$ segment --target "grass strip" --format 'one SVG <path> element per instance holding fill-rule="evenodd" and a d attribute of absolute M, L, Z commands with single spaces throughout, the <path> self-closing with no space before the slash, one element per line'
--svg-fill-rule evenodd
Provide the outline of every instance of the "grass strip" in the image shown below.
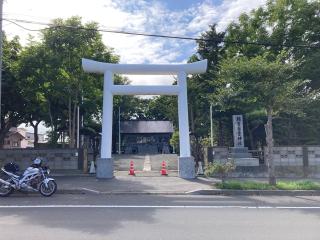
<path fill-rule="evenodd" d="M 231 180 L 223 183 L 216 183 L 215 186 L 220 189 L 224 189 L 243 190 L 320 190 L 320 183 L 316 182 L 308 181 L 278 181 L 275 187 L 267 183 L 252 181 L 241 181 Z"/>

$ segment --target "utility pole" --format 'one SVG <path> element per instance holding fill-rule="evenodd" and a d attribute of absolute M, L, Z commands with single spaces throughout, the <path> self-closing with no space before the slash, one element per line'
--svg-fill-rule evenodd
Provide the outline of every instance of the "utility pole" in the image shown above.
<path fill-rule="evenodd" d="M 212 104 L 210 104 L 210 126 L 211 130 L 210 133 L 211 143 L 211 147 L 213 147 L 213 126 L 212 111 Z"/>
<path fill-rule="evenodd" d="M 79 115 L 80 109 L 78 108 L 80 108 L 78 104 L 77 109 L 77 143 L 76 145 L 78 150 L 80 147 L 80 113 Z"/>
<path fill-rule="evenodd" d="M 3 19 L 3 0 L 0 0 L 0 129 L 2 129 L 1 117 L 2 115 L 2 100 L 1 102 L 2 94 L 2 67 L 3 51 L 2 47 L 3 39 L 2 27 Z"/>

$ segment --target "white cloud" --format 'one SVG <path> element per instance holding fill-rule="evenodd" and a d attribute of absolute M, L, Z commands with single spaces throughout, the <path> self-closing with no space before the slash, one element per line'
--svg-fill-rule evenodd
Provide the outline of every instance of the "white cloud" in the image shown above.
<path fill-rule="evenodd" d="M 232 1 L 224 1 L 222 5 L 220 6 L 220 10 L 223 14 L 220 15 L 221 18 L 218 25 L 218 30 L 222 30 L 226 29 L 227 25 L 233 21 L 236 21 L 239 16 L 244 12 L 248 13 L 254 9 L 259 7 L 265 5 L 266 1 L 267 0 L 254 0 L 256 1 L 248 0 L 236 0 Z"/>
<path fill-rule="evenodd" d="M 129 78 L 132 82 L 133 85 L 172 85 L 175 79 L 175 77 L 174 76 L 166 75 L 165 76 L 159 75 L 123 75 Z"/>
<path fill-rule="evenodd" d="M 5 1 L 4 8 L 4 18 L 11 18 L 24 19 L 36 21 L 48 22 L 52 19 L 57 18 L 67 18 L 75 15 L 82 16 L 84 21 L 95 21 L 99 23 L 101 27 L 113 30 L 122 30 L 157 34 L 180 35 L 196 37 L 202 32 L 207 30 L 209 24 L 218 23 L 218 30 L 224 30 L 230 22 L 236 20 L 239 15 L 243 12 L 248 12 L 257 7 L 265 4 L 266 0 L 225 0 L 221 5 L 215 5 L 212 0 L 197 1 L 187 9 L 171 11 L 159 0 L 148 1 L 146 0 L 93 0 L 89 1 L 79 0 L 30 0 L 26 1 L 16 0 Z M 120 55 L 122 63 L 179 63 L 188 59 L 195 51 L 196 43 L 191 41 L 127 35 L 104 33 L 103 39 L 107 45 L 113 47 L 116 53 Z M 9 36 L 19 34 L 25 43 L 26 36 L 31 32 L 23 30 L 16 26 L 5 22 L 4 29 Z M 151 79 L 151 77 L 139 78 L 135 77 L 129 77 L 135 83 L 151 82 L 143 79 Z M 166 83 L 170 82 L 163 77 L 156 76 L 153 81 L 159 83 L 163 82 Z M 29 28 L 43 28 L 43 26 L 21 24 Z"/>

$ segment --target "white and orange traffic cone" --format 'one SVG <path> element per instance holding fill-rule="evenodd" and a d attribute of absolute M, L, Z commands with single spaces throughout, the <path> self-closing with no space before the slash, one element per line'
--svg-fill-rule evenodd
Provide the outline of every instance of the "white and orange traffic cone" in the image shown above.
<path fill-rule="evenodd" d="M 169 175 L 168 174 L 166 167 L 166 163 L 164 160 L 162 163 L 161 175 L 165 176 Z"/>
<path fill-rule="evenodd" d="M 129 175 L 135 176 L 134 163 L 133 161 L 130 161 L 130 164 Z"/>

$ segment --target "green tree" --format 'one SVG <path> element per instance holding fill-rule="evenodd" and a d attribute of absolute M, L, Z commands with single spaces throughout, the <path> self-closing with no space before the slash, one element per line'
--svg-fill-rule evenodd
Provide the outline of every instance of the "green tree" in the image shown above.
<path fill-rule="evenodd" d="M 65 20 L 59 19 L 53 20 L 53 24 L 42 32 L 41 47 L 45 53 L 43 61 L 40 68 L 49 70 L 42 75 L 46 82 L 45 98 L 48 106 L 48 114 L 49 118 L 45 119 L 52 129 L 53 143 L 57 140 L 59 131 L 62 132 L 68 129 L 69 141 L 69 146 L 74 148 L 75 144 L 77 107 L 80 105 L 81 114 L 85 117 L 85 122 L 89 122 L 100 117 L 101 113 L 102 99 L 102 92 L 103 82 L 101 76 L 87 74 L 82 70 L 81 63 L 81 58 L 91 58 L 99 61 L 116 63 L 119 59 L 110 48 L 106 47 L 102 41 L 102 36 L 97 30 L 99 26 L 95 23 L 90 23 L 82 24 L 80 17 L 73 17 Z M 121 78 L 117 77 L 115 81 L 121 81 Z"/>
<path fill-rule="evenodd" d="M 179 133 L 176 129 L 172 135 L 171 139 L 170 140 L 170 145 L 174 148 L 176 153 L 179 153 Z"/>
<path fill-rule="evenodd" d="M 242 104 L 254 105 L 265 110 L 267 117 L 267 122 L 265 126 L 267 149 L 267 161 L 269 176 L 269 184 L 276 185 L 275 172 L 272 155 L 272 151 L 274 144 L 272 122 L 273 118 L 281 112 L 292 110 L 292 113 L 296 111 L 295 106 L 302 100 L 306 101 L 310 93 L 307 87 L 307 82 L 294 78 L 295 64 L 290 62 L 284 63 L 281 58 L 274 61 L 270 61 L 265 57 L 258 56 L 250 59 L 243 57 L 233 58 L 224 60 L 221 64 L 220 80 L 228 86 L 226 91 L 221 91 L 222 97 L 227 98 L 240 97 L 243 99 Z"/>
<path fill-rule="evenodd" d="M 24 117 L 25 121 L 33 127 L 34 131 L 34 146 L 37 147 L 38 141 L 38 125 L 47 118 L 48 110 L 47 91 L 51 84 L 50 85 L 49 79 L 50 67 L 48 63 L 46 63 L 47 58 L 45 48 L 39 43 L 31 41 L 29 47 L 26 47 L 22 50 L 20 58 L 18 62 L 18 76 L 20 79 L 20 83 L 21 93 L 23 97 L 27 103 L 25 109 L 25 115 Z"/>
<path fill-rule="evenodd" d="M 12 40 L 8 40 L 4 34 L 3 36 L 3 53 L 2 86 L 2 92 L 1 96 L 2 100 L 1 113 L 0 146 L 2 146 L 5 137 L 11 127 L 15 127 L 22 123 L 25 109 L 27 102 L 23 98 L 21 94 L 21 88 L 20 80 L 17 76 L 17 62 L 20 56 L 21 48 L 18 37 L 14 37 Z"/>
<path fill-rule="evenodd" d="M 151 120 L 167 120 L 172 121 L 174 126 L 177 127 L 178 125 L 178 112 L 177 101 L 177 97 L 173 96 L 159 96 L 153 98 L 149 100 L 147 108 L 146 117 Z"/>
<path fill-rule="evenodd" d="M 300 63 L 295 69 L 295 78 L 306 79 L 310 80 L 308 85 L 315 89 L 319 89 L 319 80 L 320 48 L 319 36 L 320 28 L 320 1 L 294 0 L 269 0 L 266 6 L 256 9 L 248 14 L 241 14 L 238 20 L 230 24 L 227 29 L 225 35 L 225 43 L 223 47 L 223 58 L 231 58 L 239 56 L 250 58 L 267 55 L 268 61 L 275 61 L 283 52 L 287 52 L 286 58 L 282 61 L 296 61 Z M 315 134 L 314 128 L 317 124 L 313 120 L 320 117 L 319 112 L 313 107 L 315 104 L 307 103 L 309 107 L 303 106 L 304 114 L 282 114 L 278 115 L 275 124 L 276 133 L 278 143 L 292 144 L 298 143 L 318 142 L 317 134 Z M 230 126 L 226 120 L 223 125 L 217 116 L 223 116 L 227 119 L 230 119 L 232 113 L 238 113 L 245 114 L 245 132 L 247 129 L 247 135 L 244 139 L 249 139 L 249 143 L 253 149 L 261 140 L 263 133 L 263 124 L 264 116 L 260 114 L 262 109 L 258 107 L 248 107 L 242 95 L 235 96 L 231 99 L 220 99 L 212 94 L 211 101 L 214 106 L 215 119 L 220 126 L 225 125 L 225 128 L 230 132 Z M 223 84 L 219 84 L 218 78 L 211 82 L 215 89 L 221 91 L 228 91 Z M 220 127 L 216 131 L 221 132 L 217 142 L 221 142 L 222 136 L 226 137 L 229 132 L 222 132 Z M 242 42 L 263 43 L 261 44 L 240 44 Z M 304 129 L 308 126 L 308 131 L 299 131 L 299 129 Z M 308 45 L 313 47 L 301 47 L 301 45 Z M 303 128 L 300 124 L 304 123 Z"/>

